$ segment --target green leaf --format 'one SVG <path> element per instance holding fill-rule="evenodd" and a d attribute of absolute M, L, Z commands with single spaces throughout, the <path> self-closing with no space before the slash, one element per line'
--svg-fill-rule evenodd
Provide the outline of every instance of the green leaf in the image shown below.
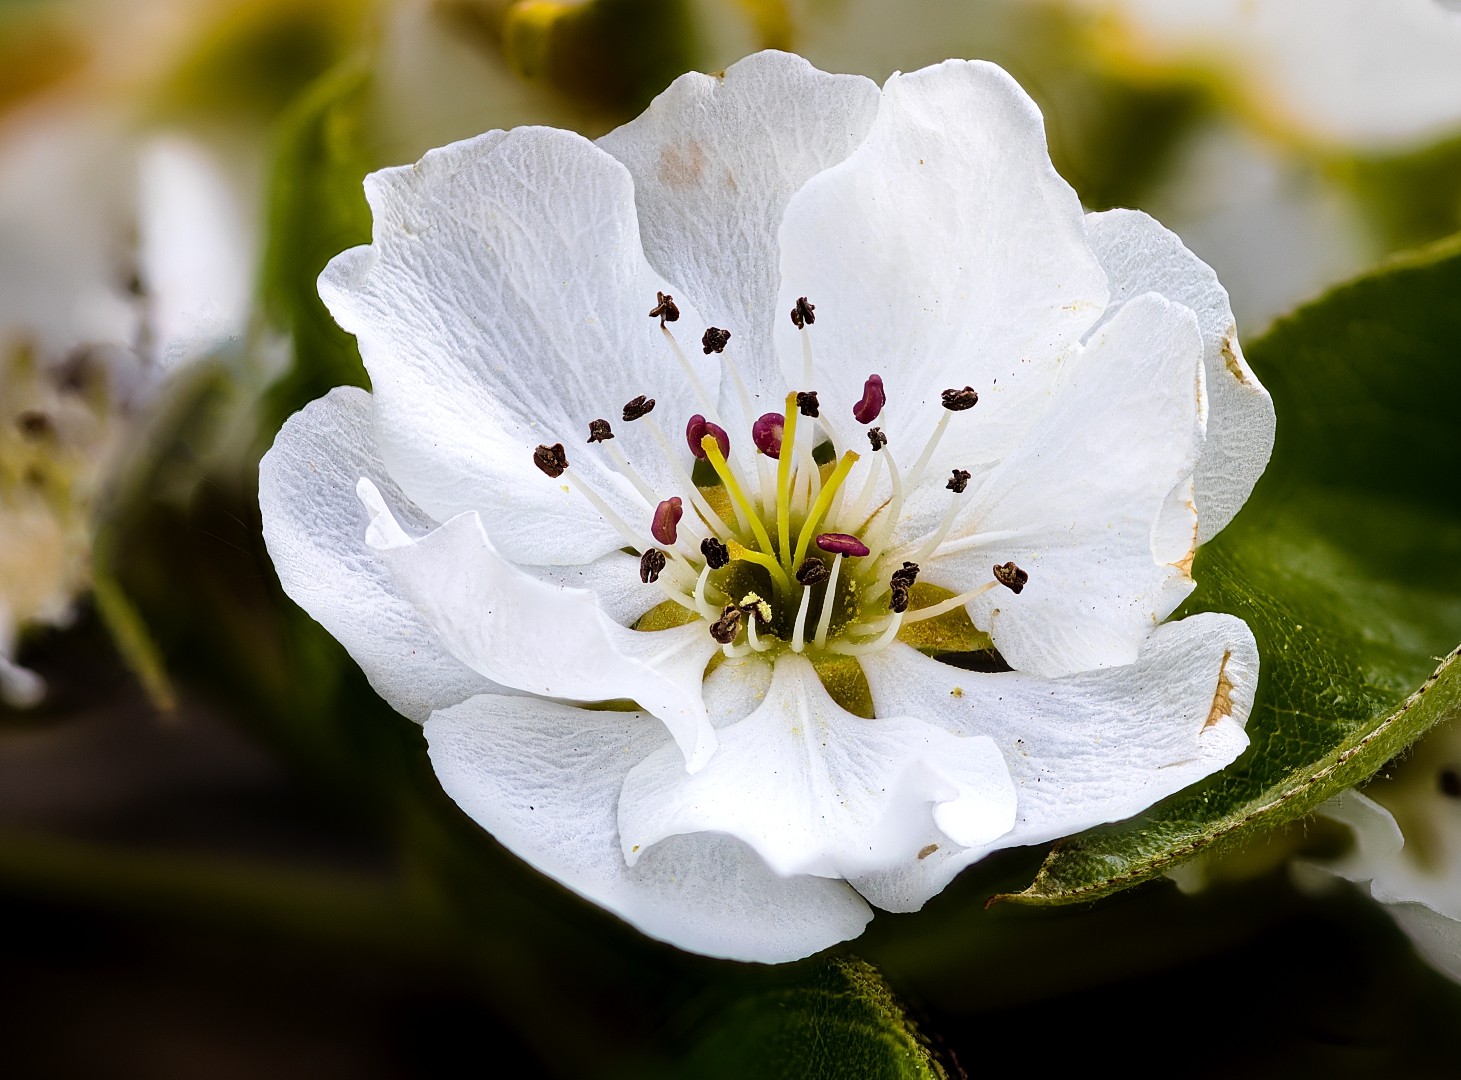
<path fill-rule="evenodd" d="M 792 1080 L 855 1077 L 861 1080 L 943 1080 L 946 1075 L 873 966 L 855 958 L 835 957 L 815 962 L 794 984 L 749 995 L 722 1013 L 713 1029 L 682 1062 L 677 1074 L 702 1080 L 724 1077 L 739 1080 Z"/>
<path fill-rule="evenodd" d="M 1257 639 L 1263 669 L 1248 729 L 1253 745 L 1233 766 L 1128 822 L 1098 829 L 1056 846 L 1028 889 L 1007 899 L 1050 905 L 1088 900 L 1153 877 L 1218 842 L 1226 846 L 1305 814 L 1338 790 L 1362 782 L 1433 725 L 1461 713 L 1461 492 L 1456 473 L 1461 437 L 1461 243 L 1458 236 L 1341 287 L 1284 320 L 1247 349 L 1249 360 L 1274 397 L 1279 427 L 1274 456 L 1250 503 L 1227 530 L 1198 553 L 1194 571 L 1199 587 L 1179 615 L 1212 609 L 1244 617 Z"/>
<path fill-rule="evenodd" d="M 354 338 L 339 328 L 318 296 L 316 280 L 328 261 L 345 248 L 371 242 L 371 217 L 361 184 L 371 165 L 366 147 L 364 121 L 370 86 L 369 70 L 361 60 L 347 61 L 315 81 L 284 113 L 277 130 L 269 197 L 268 233 L 263 272 L 263 296 L 269 319 L 292 337 L 294 365 L 268 392 L 264 420 L 268 436 L 291 414 L 337 385 L 370 386 Z"/>

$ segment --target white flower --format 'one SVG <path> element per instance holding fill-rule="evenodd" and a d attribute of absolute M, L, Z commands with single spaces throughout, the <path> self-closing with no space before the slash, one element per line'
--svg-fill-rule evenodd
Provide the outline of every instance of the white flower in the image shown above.
<path fill-rule="evenodd" d="M 321 277 L 321 292 L 339 322 L 358 337 L 374 393 L 339 388 L 288 421 L 260 469 L 265 536 L 286 591 L 348 647 L 381 695 L 424 727 L 445 790 L 513 852 L 654 936 L 708 954 L 772 962 L 798 957 L 859 933 L 876 906 L 913 911 L 983 854 L 1126 817 L 1232 761 L 1243 749 L 1259 658 L 1242 621 L 1212 613 L 1160 625 L 1191 590 L 1191 554 L 1242 506 L 1272 447 L 1273 408 L 1243 359 L 1217 278 L 1149 217 L 1124 211 L 1088 216 L 1048 161 L 1040 113 L 1007 74 L 990 64 L 953 61 L 887 82 L 824 74 L 788 54 L 758 53 L 718 76 L 684 75 L 639 118 L 598 143 L 544 127 L 489 133 L 368 178 L 375 241 L 337 256 Z M 972 672 L 928 658 L 896 637 L 943 608 L 964 609 L 1016 671 Z M 697 488 L 684 425 L 709 468 L 728 482 Z"/>

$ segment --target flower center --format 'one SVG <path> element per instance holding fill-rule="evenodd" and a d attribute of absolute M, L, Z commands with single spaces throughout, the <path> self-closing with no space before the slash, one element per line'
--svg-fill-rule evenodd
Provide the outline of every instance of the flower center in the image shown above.
<path fill-rule="evenodd" d="M 652 413 L 656 401 L 642 394 L 622 406 L 622 421 L 647 425 L 681 490 L 673 494 L 653 490 L 614 444 L 611 423 L 601 418 L 590 421 L 588 443 L 596 443 L 654 510 L 639 526 L 621 518 L 570 464 L 562 444 L 537 447 L 533 461 L 550 477 L 566 476 L 640 556 L 640 580 L 657 584 L 684 615 L 680 623 L 700 620 L 728 657 L 784 651 L 860 655 L 885 649 L 905 626 L 950 612 L 1001 584 L 1019 593 L 1028 576 L 1012 563 L 993 568 L 990 582 L 928 606 L 910 610 L 911 591 L 922 561 L 937 551 L 957 516 L 971 473 L 955 468 L 949 481 L 950 505 L 939 527 L 915 549 L 891 551 L 889 545 L 907 494 L 915 489 L 952 418 L 979 402 L 973 387 L 942 391 L 944 410 L 911 468 L 902 472 L 881 429 L 873 425 L 888 401 L 881 376 L 870 375 L 852 414 L 867 430 L 873 464 L 855 495 L 845 484 L 860 454 L 838 446 L 831 430 L 821 425 L 811 333 L 816 306 L 801 297 L 790 313 L 803 345 L 803 389 L 786 394 L 783 412 L 757 416 L 729 346 L 731 332 L 710 326 L 700 340 L 706 355 L 719 354 L 739 398 L 741 424 L 727 426 L 668 326 L 681 317 L 672 297 L 660 293 L 652 313 L 705 411 L 689 417 L 684 437 L 696 459 L 695 475 L 686 472 Z M 749 475 L 731 452 L 733 430 L 743 432 L 755 450 Z M 892 495 L 872 505 L 885 466 Z"/>

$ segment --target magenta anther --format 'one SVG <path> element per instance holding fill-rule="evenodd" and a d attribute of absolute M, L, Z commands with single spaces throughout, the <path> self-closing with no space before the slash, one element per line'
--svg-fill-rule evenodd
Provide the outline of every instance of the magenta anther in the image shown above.
<path fill-rule="evenodd" d="M 704 436 L 708 434 L 714 437 L 723 457 L 729 455 L 729 438 L 724 429 L 708 421 L 702 414 L 695 414 L 689 420 L 686 430 L 686 438 L 691 451 L 698 460 L 707 460 L 707 456 L 701 444 Z"/>
<path fill-rule="evenodd" d="M 879 416 L 886 403 L 886 396 L 881 377 L 874 373 L 866 380 L 862 399 L 853 406 L 853 414 L 856 420 L 863 424 L 870 424 Z"/>
<path fill-rule="evenodd" d="M 861 557 L 869 554 L 869 548 L 858 538 L 849 534 L 833 533 L 823 533 L 816 538 L 816 543 L 818 547 L 827 552 L 852 557 Z"/>
<path fill-rule="evenodd" d="M 658 505 L 654 514 L 651 529 L 652 536 L 659 542 L 667 546 L 675 545 L 677 538 L 677 526 L 683 515 L 682 500 L 678 497 L 671 497 Z"/>
<path fill-rule="evenodd" d="M 766 413 L 754 422 L 752 428 L 752 440 L 759 451 L 773 459 L 779 459 L 782 445 L 785 419 L 781 413 Z"/>

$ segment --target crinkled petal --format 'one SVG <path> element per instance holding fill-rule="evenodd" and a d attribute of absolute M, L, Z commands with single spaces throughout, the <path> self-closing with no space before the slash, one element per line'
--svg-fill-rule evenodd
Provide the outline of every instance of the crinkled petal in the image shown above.
<path fill-rule="evenodd" d="M 1151 293 L 1128 303 L 1072 363 L 1048 413 L 982 486 L 920 578 L 961 592 L 990 580 L 992 566 L 1012 560 L 1030 576 L 1020 595 L 1001 588 L 970 601 L 968 611 L 976 626 L 989 631 L 998 649 L 1015 669 L 1051 678 L 1097 666 L 1133 663 L 1142 639 L 1191 592 L 1190 564 L 1195 545 L 1196 514 L 1186 502 L 1185 537 L 1171 527 L 1178 513 L 1168 496 L 1184 494 L 1200 447 L 1201 341 L 1193 312 Z"/>
<path fill-rule="evenodd" d="M 686 292 L 706 321 L 733 333 L 727 352 L 736 360 L 756 401 L 755 414 L 780 409 L 785 390 L 773 355 L 771 329 L 776 317 L 780 277 L 777 233 L 789 200 L 809 178 L 845 159 L 865 136 L 878 109 L 879 88 L 866 77 L 823 73 L 799 56 L 769 50 L 744 58 L 719 75 L 682 74 L 642 115 L 599 140 L 598 144 L 625 164 L 633 176 L 645 253 L 654 267 Z M 738 415 L 739 408 L 726 380 L 721 407 L 730 415 Z"/>
<path fill-rule="evenodd" d="M 1199 543 L 1206 543 L 1229 522 L 1246 501 L 1272 452 L 1276 418 L 1271 398 L 1243 357 L 1228 296 L 1213 270 L 1184 246 L 1180 238 L 1144 213 L 1123 209 L 1087 215 L 1086 226 L 1091 245 L 1108 276 L 1112 300 L 1097 328 L 1108 322 L 1130 299 L 1153 291 L 1194 311 L 1203 336 L 1207 397 L 1206 439 L 1194 473 Z"/>
<path fill-rule="evenodd" d="M 986 846 L 956 847 L 928 834 L 939 849 L 892 872 L 853 879 L 853 884 L 876 906 L 895 911 L 917 910 L 963 868 L 995 849 L 1040 843 L 1131 816 L 1233 762 L 1249 743 L 1244 730 L 1258 680 L 1259 660 L 1255 641 L 1243 621 L 1228 615 L 1204 613 L 1159 628 L 1148 638 L 1135 664 L 1047 680 L 1016 672 L 993 674 L 964 671 L 940 663 L 901 643 L 861 660 L 877 708 L 913 711 L 961 735 L 988 735 L 1003 752 L 1018 793 L 1017 821 L 1012 830 Z"/>
<path fill-rule="evenodd" d="M 629 868 L 621 852 L 615 818 L 619 794 L 629 769 L 664 746 L 673 749 L 661 725 L 643 713 L 587 711 L 550 702 L 484 695 L 434 715 L 425 727 L 431 759 L 442 786 L 469 815 L 518 856 L 586 898 L 618 914 L 646 934 L 688 950 L 729 959 L 773 963 L 794 960 L 860 934 L 873 913 L 847 883 L 812 876 L 780 877 L 747 846 L 731 836 L 706 834 L 668 838 Z M 720 713 L 721 682 L 738 695 L 742 683 L 729 662 L 717 670 L 706 683 L 707 707 Z"/>
<path fill-rule="evenodd" d="M 416 605 L 453 655 L 474 670 L 502 684 L 542 696 L 583 701 L 632 699 L 665 723 L 683 754 L 683 767 L 698 771 L 715 751 L 716 739 L 705 712 L 701 692 L 704 668 L 718 646 L 702 621 L 672 629 L 640 633 L 615 623 L 590 591 L 543 582 L 500 556 L 474 511 L 459 515 L 417 540 L 404 533 L 370 479 L 362 478 L 357 491 L 373 515 L 365 538 L 392 572 L 401 591 Z"/>
<path fill-rule="evenodd" d="M 373 437 L 370 394 L 357 388 L 340 386 L 288 419 L 259 465 L 259 497 L 266 545 L 285 592 L 344 645 L 376 691 L 399 712 L 421 723 L 436 709 L 451 706 L 482 692 L 510 693 L 456 659 L 396 583 L 389 569 L 364 541 L 370 515 L 355 493 L 361 475 L 381 476 L 381 493 L 413 529 L 432 525 L 386 477 Z"/>
<path fill-rule="evenodd" d="M 801 338 L 785 314 L 802 294 L 816 304 L 816 323 L 809 331 L 818 360 L 814 377 L 823 419 L 843 446 L 865 451 L 867 442 L 851 412 L 869 374 L 881 374 L 889 401 L 878 422 L 904 470 L 912 466 L 942 413 L 940 391 L 971 385 L 982 395 L 975 410 L 957 414 L 924 476 L 941 489 L 951 467 L 975 469 L 998 460 L 1029 430 L 1047 406 L 1061 366 L 1107 303 L 1106 276 L 1088 247 L 1079 199 L 1051 165 L 1040 111 L 1008 74 L 990 63 L 953 61 L 887 80 L 872 132 L 847 160 L 813 178 L 790 200 L 781 234 L 781 296 L 774 330 L 787 383 L 802 387 Z"/>
<path fill-rule="evenodd" d="M 847 713 L 829 697 L 808 659 L 791 653 L 778 659 L 763 703 L 745 719 L 717 731 L 721 746 L 708 766 L 693 776 L 687 775 L 672 747 L 663 747 L 629 770 L 619 801 L 619 832 L 625 858 L 631 865 L 665 837 L 706 832 L 726 833 L 748 843 L 777 873 L 845 877 L 912 863 L 930 828 L 964 846 L 986 846 L 1011 828 L 1016 798 L 1005 764 L 992 741 L 981 737 L 964 738 L 905 713 L 904 707 L 888 700 L 873 721 Z"/>
<path fill-rule="evenodd" d="M 576 134 L 542 127 L 493 132 L 430 152 L 413 166 L 382 170 L 367 178 L 366 191 L 374 216 L 373 245 L 351 249 L 334 258 L 320 278 L 320 293 L 341 326 L 357 336 L 375 395 L 377 440 L 391 476 L 411 499 L 438 520 L 480 510 L 497 547 L 517 563 L 584 563 L 623 545 L 625 541 L 564 478 L 550 479 L 533 465 L 534 446 L 563 442 L 570 463 L 625 520 L 646 533 L 652 509 L 614 469 L 601 446 L 585 444 L 590 420 L 609 419 L 618 437 L 613 443 L 664 496 L 675 493 L 675 477 L 643 423 L 620 423 L 622 405 L 641 393 L 654 398 L 669 429 L 706 408 L 695 396 L 649 311 L 671 286 L 651 270 L 641 251 L 632 180 L 622 164 Z M 695 349 L 690 358 L 712 398 L 718 388 L 719 369 Z M 692 306 L 681 302 L 682 326 L 700 325 Z"/>
<path fill-rule="evenodd" d="M 556 586 L 588 590 L 594 594 L 601 608 L 618 624 L 632 627 L 641 616 L 667 599 L 659 585 L 647 584 L 641 580 L 639 558 L 621 551 L 614 551 L 590 563 L 575 565 L 541 566 L 526 566 L 520 567 L 540 580 Z"/>

